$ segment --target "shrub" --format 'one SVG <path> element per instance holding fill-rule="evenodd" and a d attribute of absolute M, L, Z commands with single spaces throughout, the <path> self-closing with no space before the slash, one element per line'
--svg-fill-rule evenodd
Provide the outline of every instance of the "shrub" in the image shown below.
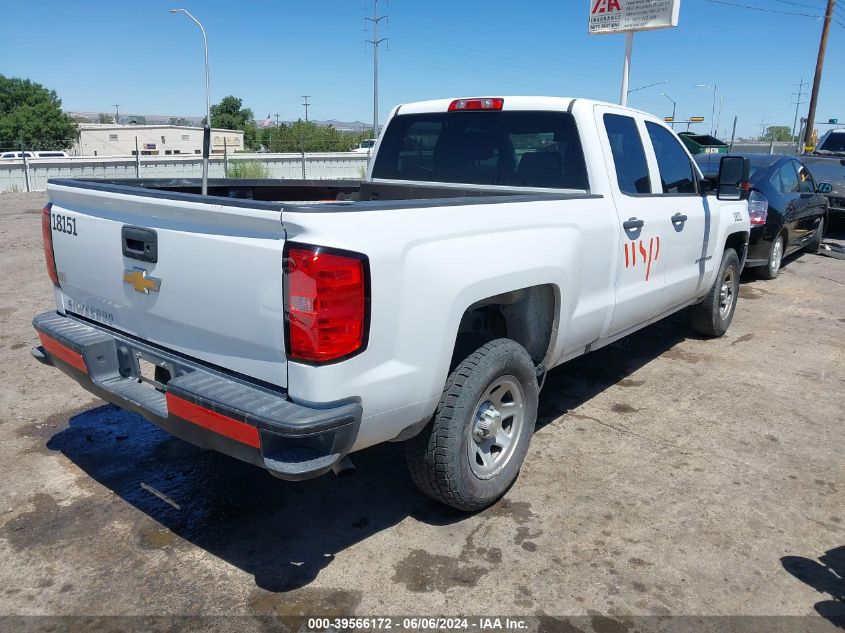
<path fill-rule="evenodd" d="M 228 168 L 226 176 L 229 178 L 244 179 L 265 179 L 269 178 L 269 170 L 266 164 L 257 160 L 229 160 Z"/>

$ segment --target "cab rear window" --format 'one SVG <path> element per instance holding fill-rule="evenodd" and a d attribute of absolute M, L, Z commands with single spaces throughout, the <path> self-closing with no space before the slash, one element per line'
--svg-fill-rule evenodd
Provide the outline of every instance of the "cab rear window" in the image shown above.
<path fill-rule="evenodd" d="M 584 156 L 573 115 L 561 112 L 496 111 L 492 112 L 457 112 L 402 115 L 394 117 L 384 133 L 373 169 L 373 178 L 433 182 L 585 190 L 589 187 Z"/>

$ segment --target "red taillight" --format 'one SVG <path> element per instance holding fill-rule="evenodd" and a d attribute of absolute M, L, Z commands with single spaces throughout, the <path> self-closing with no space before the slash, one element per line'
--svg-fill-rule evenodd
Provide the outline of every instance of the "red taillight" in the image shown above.
<path fill-rule="evenodd" d="M 312 362 L 327 362 L 349 356 L 362 348 L 366 332 L 366 276 L 365 263 L 361 258 L 333 253 L 316 247 L 291 247 L 288 251 L 286 263 L 287 299 L 287 339 L 289 355 L 294 359 Z"/>
<path fill-rule="evenodd" d="M 58 287 L 59 283 L 53 249 L 52 234 L 51 211 L 51 204 L 49 203 L 42 209 L 42 235 L 45 261 L 48 274 L 54 286 Z"/>
<path fill-rule="evenodd" d="M 504 101 L 502 98 L 475 98 L 471 99 L 459 99 L 452 101 L 448 109 L 450 112 L 457 111 L 493 110 L 502 110 Z"/>
<path fill-rule="evenodd" d="M 767 198 L 761 193 L 753 189 L 748 197 L 748 207 L 751 226 L 760 226 L 765 225 L 767 220 L 768 202 Z"/>

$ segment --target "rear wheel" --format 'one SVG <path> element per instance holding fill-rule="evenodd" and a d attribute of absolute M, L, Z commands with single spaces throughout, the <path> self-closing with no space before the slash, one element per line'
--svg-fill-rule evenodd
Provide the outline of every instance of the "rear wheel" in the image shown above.
<path fill-rule="evenodd" d="M 784 235 L 778 235 L 773 241 L 769 251 L 769 255 L 768 260 L 765 266 L 756 269 L 758 276 L 764 279 L 770 280 L 774 279 L 778 276 L 782 262 L 784 250 Z"/>
<path fill-rule="evenodd" d="M 813 238 L 805 249 L 811 253 L 817 253 L 822 244 L 825 223 L 823 218 L 821 218 L 815 234 Z"/>
<path fill-rule="evenodd" d="M 490 505 L 500 498 L 514 482 L 525 457 L 535 424 L 539 391 L 533 361 L 523 347 L 510 339 L 497 339 L 480 347 L 458 364 L 447 380 L 440 402 L 432 420 L 419 435 L 405 443 L 406 462 L 413 480 L 424 493 L 445 504 L 464 511 L 477 511 Z"/>
<path fill-rule="evenodd" d="M 727 248 L 724 252 L 721 265 L 714 283 L 701 303 L 695 305 L 690 308 L 690 324 L 694 330 L 706 336 L 717 337 L 722 336 L 727 330 L 732 320 L 736 305 L 739 287 L 739 259 L 737 254 L 733 249 Z"/>

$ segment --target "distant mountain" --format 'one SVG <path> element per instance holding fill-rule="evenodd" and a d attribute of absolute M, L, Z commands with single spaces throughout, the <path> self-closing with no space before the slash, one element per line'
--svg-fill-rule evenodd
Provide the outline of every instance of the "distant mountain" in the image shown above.
<path fill-rule="evenodd" d="M 127 113 L 120 112 L 120 124 L 129 124 L 143 121 L 149 125 L 165 125 L 170 124 L 171 119 L 175 121 L 179 121 L 179 124 L 200 127 L 204 117 L 171 115 L 147 115 Z M 80 123 L 98 123 L 100 112 L 70 111 L 65 112 Z M 102 112 L 112 118 L 107 122 L 112 123 L 114 114 L 113 112 Z"/>
<path fill-rule="evenodd" d="M 168 125 L 172 121 L 179 121 L 180 125 L 201 126 L 204 116 L 191 116 L 121 113 L 119 123 L 124 125 L 140 122 L 150 125 Z M 359 121 L 350 122 L 331 119 L 329 120 L 312 120 L 316 125 L 325 127 L 331 126 L 341 131 L 356 132 L 371 129 L 372 124 Z M 98 123 L 100 112 L 83 111 L 65 111 L 79 123 Z M 263 125 L 264 119 L 257 119 L 256 124 L 260 129 Z M 271 119 L 270 128 L 276 125 L 275 119 Z M 289 124 L 295 121 L 279 121 L 279 123 Z M 103 112 L 112 118 L 114 113 L 110 112 Z M 109 123 L 114 122 L 109 119 Z"/>

